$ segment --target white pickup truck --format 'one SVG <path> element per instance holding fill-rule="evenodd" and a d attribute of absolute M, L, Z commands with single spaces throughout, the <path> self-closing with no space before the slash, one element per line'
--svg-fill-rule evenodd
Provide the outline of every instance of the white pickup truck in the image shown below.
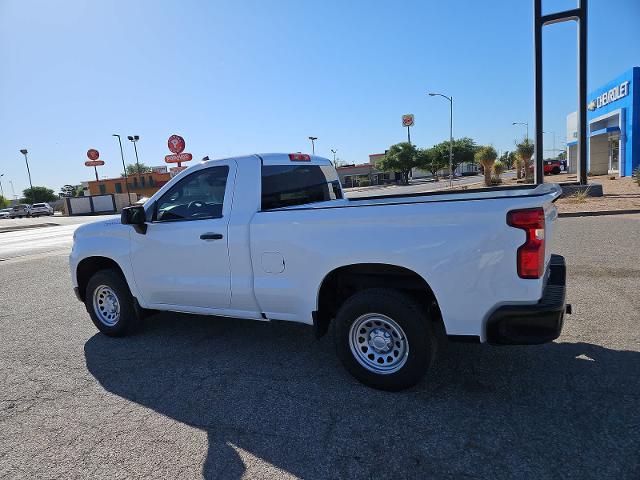
<path fill-rule="evenodd" d="M 558 214 L 553 202 L 560 194 L 560 186 L 549 184 L 414 195 L 394 195 L 346 200 L 335 170 L 328 159 L 298 153 L 257 155 L 202 162 L 187 169 L 164 186 L 143 205 L 124 209 L 120 220 L 105 220 L 77 228 L 69 262 L 74 288 L 99 331 L 111 336 L 124 336 L 147 311 L 170 311 L 266 321 L 280 320 L 312 324 L 319 337 L 333 324 L 338 355 L 346 368 L 358 380 L 377 389 L 400 390 L 418 383 L 433 361 L 439 343 L 448 340 L 495 344 L 536 344 L 551 341 L 559 336 L 565 312 L 565 266 L 563 257 L 551 254 L 547 246 Z"/>

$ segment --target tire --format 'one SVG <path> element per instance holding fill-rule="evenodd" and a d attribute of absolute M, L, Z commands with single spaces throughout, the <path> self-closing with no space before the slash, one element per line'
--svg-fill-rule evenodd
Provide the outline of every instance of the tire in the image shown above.
<path fill-rule="evenodd" d="M 413 386 L 420 381 L 435 359 L 437 344 L 431 325 L 431 320 L 420 305 L 409 296 L 395 290 L 376 288 L 361 291 L 346 300 L 339 310 L 336 317 L 336 346 L 338 356 L 349 373 L 363 384 L 376 389 L 391 391 L 399 391 Z M 378 348 L 374 348 L 373 342 L 377 342 Z"/>
<path fill-rule="evenodd" d="M 552 171 L 552 173 L 556 175 L 559 174 L 560 174 L 561 171 L 559 167 L 554 167 Z"/>
<path fill-rule="evenodd" d="M 133 297 L 126 282 L 121 273 L 112 269 L 97 271 L 90 279 L 87 284 L 85 296 L 85 306 L 94 324 L 98 330 L 108 336 L 117 337 L 124 336 L 132 331 L 137 319 Z"/>

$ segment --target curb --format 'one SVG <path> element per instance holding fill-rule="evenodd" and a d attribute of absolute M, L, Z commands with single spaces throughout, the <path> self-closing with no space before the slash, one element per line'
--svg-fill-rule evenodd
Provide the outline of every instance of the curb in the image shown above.
<path fill-rule="evenodd" d="M 560 213 L 557 215 L 561 218 L 583 217 L 602 216 L 620 215 L 629 214 L 640 214 L 640 209 L 628 209 L 624 210 L 610 210 L 596 211 L 574 212 L 570 212 Z"/>
<path fill-rule="evenodd" d="M 23 230 L 28 229 L 41 228 L 45 227 L 60 226 L 60 224 L 54 223 L 44 223 L 42 224 L 36 224 L 18 225 L 14 225 L 6 227 L 0 227 L 0 233 L 6 233 Z"/>

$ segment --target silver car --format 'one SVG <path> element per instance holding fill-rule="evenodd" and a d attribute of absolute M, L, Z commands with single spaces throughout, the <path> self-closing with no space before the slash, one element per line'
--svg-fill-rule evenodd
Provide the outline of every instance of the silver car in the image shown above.
<path fill-rule="evenodd" d="M 11 209 L 9 208 L 5 209 L 1 209 L 0 212 L 0 219 L 6 218 L 10 218 L 10 215 Z"/>
<path fill-rule="evenodd" d="M 47 203 L 36 203 L 31 206 L 30 214 L 32 217 L 45 216 L 53 215 L 54 211 L 52 207 Z"/>
<path fill-rule="evenodd" d="M 17 204 L 12 207 L 10 214 L 10 218 L 18 218 L 29 217 L 31 214 L 31 205 L 27 204 Z"/>

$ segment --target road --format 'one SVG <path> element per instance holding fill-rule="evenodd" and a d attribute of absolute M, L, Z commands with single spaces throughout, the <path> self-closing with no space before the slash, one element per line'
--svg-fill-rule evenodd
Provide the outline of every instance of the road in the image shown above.
<path fill-rule="evenodd" d="M 68 247 L 31 253 L 0 261 L 0 478 L 341 478 L 634 479 L 640 479 L 640 371 L 639 287 L 640 215 L 560 219 L 553 250 L 568 257 L 568 300 L 575 306 L 561 337 L 555 343 L 533 347 L 494 347 L 458 344 L 444 345 L 433 371 L 416 388 L 396 394 L 371 390 L 354 381 L 338 363 L 330 336 L 315 340 L 307 327 L 276 322 L 266 323 L 161 313 L 147 319 L 137 334 L 121 340 L 99 335 L 72 293 L 67 268 Z M 7 234 L 0 234 L 0 248 L 6 248 Z"/>
<path fill-rule="evenodd" d="M 57 252 L 67 252 L 71 249 L 73 233 L 80 224 L 113 217 L 111 216 L 66 217 L 55 216 L 47 217 L 20 219 L 0 219 L 0 261 L 5 261 L 12 258 L 37 254 Z"/>

